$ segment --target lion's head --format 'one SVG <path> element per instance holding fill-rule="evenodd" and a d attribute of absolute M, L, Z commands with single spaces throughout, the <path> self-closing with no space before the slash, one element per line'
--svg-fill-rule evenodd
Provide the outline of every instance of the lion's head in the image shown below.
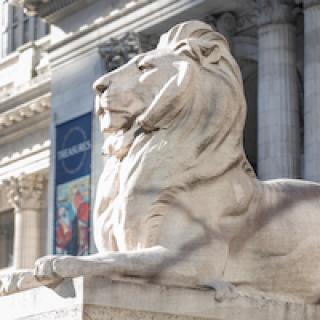
<path fill-rule="evenodd" d="M 146 133 L 167 128 L 168 132 L 178 131 L 192 137 L 195 147 L 194 151 L 200 157 L 204 154 L 211 154 L 211 159 L 206 157 L 216 168 L 220 168 L 217 172 L 223 171 L 234 161 L 242 158 L 245 169 L 252 172 L 243 151 L 242 137 L 246 114 L 246 106 L 239 67 L 232 56 L 225 38 L 206 24 L 198 21 L 189 21 L 175 26 L 162 36 L 156 49 L 146 53 L 140 54 L 118 69 L 103 76 L 96 81 L 94 86 L 97 96 L 96 111 L 100 118 L 101 127 L 102 131 L 115 133 L 118 139 L 124 136 L 130 129 L 134 128 L 132 138 L 137 130 L 142 130 Z M 231 153 L 226 156 L 226 151 Z"/>

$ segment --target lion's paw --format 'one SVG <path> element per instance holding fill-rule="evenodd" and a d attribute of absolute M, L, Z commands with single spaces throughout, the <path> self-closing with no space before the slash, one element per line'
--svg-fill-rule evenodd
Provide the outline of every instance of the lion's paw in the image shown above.
<path fill-rule="evenodd" d="M 10 273 L 0 276 L 0 296 L 4 295 L 8 295 L 23 290 L 27 287 L 28 288 L 32 288 L 33 286 L 33 282 L 34 278 L 32 272 L 29 270 L 17 270 Z"/>
<path fill-rule="evenodd" d="M 36 261 L 35 265 L 34 274 L 35 278 L 40 282 L 44 283 L 44 284 L 48 282 L 60 282 L 63 278 L 64 277 L 58 273 L 57 267 L 58 261 L 62 258 L 58 256 L 46 256 L 41 258 L 40 258 Z"/>
<path fill-rule="evenodd" d="M 236 297 L 238 294 L 236 288 L 230 283 L 225 281 L 219 280 L 214 280 L 201 286 L 204 288 L 211 289 L 215 289 L 215 300 L 219 302 L 221 302 L 227 299 L 231 299 Z"/>

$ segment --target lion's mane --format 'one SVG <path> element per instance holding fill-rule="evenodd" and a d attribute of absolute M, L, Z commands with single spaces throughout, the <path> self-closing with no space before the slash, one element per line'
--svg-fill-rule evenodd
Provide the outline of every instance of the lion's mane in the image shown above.
<path fill-rule="evenodd" d="M 191 180 L 208 179 L 222 174 L 238 162 L 249 175 L 256 177 L 254 172 L 246 157 L 243 146 L 243 133 L 246 117 L 246 101 L 244 95 L 243 83 L 239 67 L 231 54 L 228 44 L 225 38 L 206 24 L 198 21 L 179 23 L 161 37 L 157 49 L 171 51 L 178 55 L 189 57 L 198 64 L 198 73 L 191 82 L 192 88 L 186 88 L 193 93 L 189 99 L 193 100 L 193 104 L 186 103 L 187 108 L 182 111 L 175 120 L 176 124 L 173 128 L 180 135 L 184 135 L 184 143 L 189 143 L 190 147 L 194 148 L 193 161 L 188 164 L 193 174 L 188 174 Z M 200 97 L 198 101 L 195 96 Z"/>

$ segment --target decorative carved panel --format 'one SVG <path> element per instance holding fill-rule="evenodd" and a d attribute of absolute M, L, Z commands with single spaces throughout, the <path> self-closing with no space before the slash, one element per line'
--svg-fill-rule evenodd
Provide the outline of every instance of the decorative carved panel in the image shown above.
<path fill-rule="evenodd" d="M 41 208 L 42 204 L 43 190 L 46 178 L 43 174 L 35 174 L 31 175 L 24 175 L 17 177 L 13 177 L 3 182 L 5 186 L 7 193 L 8 201 L 13 208 L 18 209 L 31 209 Z"/>
<path fill-rule="evenodd" d="M 83 320 L 111 320 L 115 319 L 120 320 L 128 320 L 126 319 L 135 320 L 199 320 L 204 318 L 197 317 L 185 316 L 186 315 L 169 314 L 152 312 L 133 310 L 129 310 L 111 307 L 99 306 L 89 305 L 85 305 L 84 308 Z"/>
<path fill-rule="evenodd" d="M 154 36 L 147 36 L 132 32 L 128 32 L 118 38 L 112 38 L 108 41 L 99 47 L 100 53 L 105 61 L 105 66 L 107 71 L 111 71 L 119 67 L 127 62 L 137 54 L 151 50 L 155 48 L 158 40 L 158 38 Z"/>

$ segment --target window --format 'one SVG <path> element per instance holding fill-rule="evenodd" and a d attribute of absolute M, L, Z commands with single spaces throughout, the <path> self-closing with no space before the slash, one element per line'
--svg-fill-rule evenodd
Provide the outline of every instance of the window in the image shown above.
<path fill-rule="evenodd" d="M 25 14 L 24 13 L 22 8 L 15 7 L 10 5 L 7 0 L 0 0 L 0 5 L 2 9 L 0 13 L 1 15 L 0 20 L 2 21 L 1 36 L 1 56 L 3 57 L 8 54 L 16 50 L 20 46 L 30 41 L 36 40 L 44 36 L 49 33 L 49 29 L 47 24 L 37 17 L 30 17 Z"/>
<path fill-rule="evenodd" d="M 0 12 L 1 28 L 0 33 L 1 31 L 0 37 L 1 35 L 0 43 L 1 53 L 0 51 L 1 57 L 4 57 L 8 52 L 8 11 L 9 13 L 8 6 L 9 6 L 8 1 L 2 1 L 2 4 L 0 1 L 0 7 L 1 11 Z"/>
<path fill-rule="evenodd" d="M 0 213 L 0 268 L 5 268 L 13 265 L 13 254 L 14 220 L 14 214 L 13 210 L 11 210 Z"/>

